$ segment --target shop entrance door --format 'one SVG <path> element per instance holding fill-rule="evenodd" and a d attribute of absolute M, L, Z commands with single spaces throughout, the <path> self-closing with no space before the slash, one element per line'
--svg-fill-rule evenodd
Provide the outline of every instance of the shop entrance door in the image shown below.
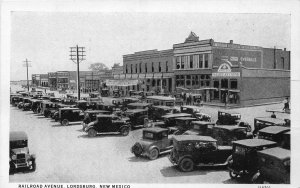
<path fill-rule="evenodd" d="M 213 99 L 215 100 L 219 100 L 219 85 L 219 80 L 214 80 L 213 83 L 213 87 L 217 89 L 218 89 L 218 90 L 213 90 Z"/>

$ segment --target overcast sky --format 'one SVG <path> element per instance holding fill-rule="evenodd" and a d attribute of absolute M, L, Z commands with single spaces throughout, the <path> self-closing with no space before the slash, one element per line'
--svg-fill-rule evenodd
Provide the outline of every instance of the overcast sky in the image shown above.
<path fill-rule="evenodd" d="M 211 38 L 219 42 L 228 42 L 231 40 L 238 44 L 253 45 L 273 48 L 273 47 L 290 49 L 290 15 L 282 14 L 248 14 L 176 13 L 84 13 L 24 12 L 13 12 L 11 23 L 11 80 L 17 80 L 26 79 L 26 68 L 22 66 L 23 62 L 26 58 L 31 61 L 31 67 L 29 69 L 29 75 L 34 74 L 65 70 L 76 71 L 76 65 L 69 58 L 69 47 L 78 45 L 86 47 L 86 60 L 81 63 L 81 70 L 88 70 L 89 64 L 97 62 L 104 62 L 109 68 L 115 63 L 122 63 L 122 56 L 126 54 L 130 54 L 135 52 L 154 49 L 163 50 L 172 48 L 173 44 L 182 43 L 192 30 L 199 36 L 199 40 Z"/>

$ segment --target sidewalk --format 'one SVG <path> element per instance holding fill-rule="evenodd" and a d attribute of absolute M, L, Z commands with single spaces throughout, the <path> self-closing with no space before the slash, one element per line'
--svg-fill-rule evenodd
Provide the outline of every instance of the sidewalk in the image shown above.
<path fill-rule="evenodd" d="M 227 106 L 226 108 L 224 103 L 214 102 L 204 102 L 203 105 L 206 106 L 217 107 L 227 109 L 242 108 L 248 107 L 259 106 L 269 105 L 283 103 L 279 101 L 277 102 L 272 102 L 266 103 L 256 104 L 244 106 L 241 106 L 237 104 L 227 104 Z"/>

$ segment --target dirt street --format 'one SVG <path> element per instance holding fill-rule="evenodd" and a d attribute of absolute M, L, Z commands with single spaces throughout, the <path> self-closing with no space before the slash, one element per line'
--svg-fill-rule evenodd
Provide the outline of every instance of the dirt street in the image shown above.
<path fill-rule="evenodd" d="M 9 176 L 10 182 L 62 182 L 66 183 L 73 182 L 78 182 L 135 183 L 237 183 L 231 180 L 228 173 L 224 167 L 206 168 L 198 168 L 194 171 L 189 173 L 184 173 L 179 171 L 171 164 L 166 155 L 160 157 L 156 160 L 152 161 L 144 158 L 136 158 L 130 151 L 131 146 L 141 137 L 141 130 L 132 131 L 129 135 L 125 137 L 117 135 L 99 135 L 95 138 L 89 138 L 86 133 L 81 130 L 82 126 L 79 124 L 72 124 L 66 127 L 61 125 L 51 119 L 36 115 L 31 111 L 22 111 L 16 107 L 11 107 L 10 127 L 11 131 L 23 131 L 27 132 L 29 139 L 29 146 L 30 152 L 36 154 L 37 158 L 37 168 L 35 172 L 29 173 L 20 172 Z M 246 120 L 253 126 L 253 117 L 270 116 L 265 110 L 271 108 L 282 108 L 282 104 L 274 104 L 276 105 L 261 106 L 237 109 L 242 115 L 242 119 Z M 215 121 L 217 114 L 217 108 L 205 107 L 205 113 L 213 115 Z M 283 114 L 277 114 L 278 118 L 284 116 Z"/>

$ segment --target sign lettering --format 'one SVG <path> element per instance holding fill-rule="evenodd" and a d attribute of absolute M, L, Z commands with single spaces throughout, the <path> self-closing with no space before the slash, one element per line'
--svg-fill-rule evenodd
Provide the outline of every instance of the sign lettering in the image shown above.
<path fill-rule="evenodd" d="M 240 77 L 240 72 L 218 72 L 216 73 L 212 73 L 212 77 Z"/>

